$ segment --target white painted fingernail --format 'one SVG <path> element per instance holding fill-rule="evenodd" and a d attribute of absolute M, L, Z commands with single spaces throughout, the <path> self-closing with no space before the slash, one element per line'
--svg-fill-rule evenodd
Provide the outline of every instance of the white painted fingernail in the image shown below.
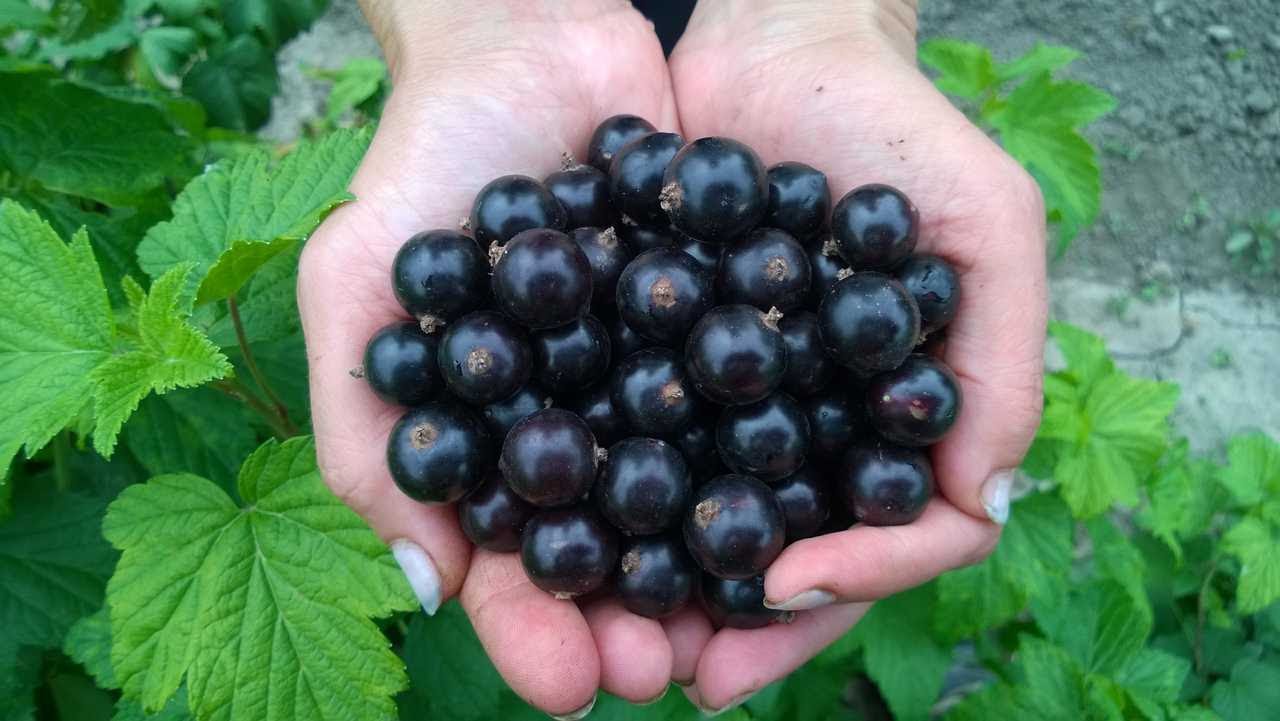
<path fill-rule="evenodd" d="M 589 715 L 594 708 L 597 701 L 598 695 L 595 695 L 587 705 L 575 711 L 562 715 L 549 715 L 555 721 L 579 721 Z"/>
<path fill-rule="evenodd" d="M 442 602 L 442 583 L 440 575 L 433 562 L 420 545 L 406 539 L 398 539 L 391 542 L 390 548 L 397 563 L 405 574 L 410 585 L 427 615 L 435 615 Z"/>
<path fill-rule="evenodd" d="M 784 611 L 800 611 L 809 610 L 829 605 L 835 601 L 835 594 L 819 589 L 812 589 L 800 593 L 780 603 L 772 603 L 766 600 L 764 604 L 767 608 Z"/>
<path fill-rule="evenodd" d="M 699 706 L 699 709 L 704 716 L 709 717 L 714 717 L 725 713 L 739 707 L 755 695 L 756 691 L 752 691 L 733 698 L 729 703 L 724 706 L 717 709 L 710 709 Z"/>
<path fill-rule="evenodd" d="M 981 488 L 981 498 L 983 506 L 990 520 L 1003 526 L 1008 521 L 1010 510 L 1011 493 L 1014 479 L 1014 470 L 1001 470 L 992 474 L 983 484 Z"/>

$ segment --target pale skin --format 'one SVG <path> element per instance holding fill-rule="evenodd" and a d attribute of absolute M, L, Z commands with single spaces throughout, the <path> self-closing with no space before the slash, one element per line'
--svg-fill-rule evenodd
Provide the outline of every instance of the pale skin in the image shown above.
<path fill-rule="evenodd" d="M 873 601 L 985 557 L 996 544 L 1006 503 L 987 480 L 1017 466 L 1038 425 L 1046 299 L 1043 207 L 1034 181 L 931 86 L 915 67 L 914 8 L 902 0 L 756 2 L 702 0 L 668 64 L 648 23 L 623 0 L 487 3 L 480 10 L 442 1 L 364 0 L 365 10 L 387 53 L 395 84 L 374 141 L 351 186 L 358 200 L 336 211 L 311 238 L 302 258 L 298 292 L 309 354 L 313 417 L 321 466 L 327 483 L 388 542 L 409 541 L 424 550 L 439 577 L 438 599 L 458 596 L 499 672 L 522 698 L 553 715 L 586 708 L 599 688 L 638 703 L 659 697 L 673 680 L 703 709 L 723 709 L 793 670 L 855 624 Z M 922 518 L 907 527 L 854 529 L 795 543 L 768 571 L 765 590 L 770 604 L 823 607 L 799 612 L 794 622 L 751 631 L 713 629 L 702 611 L 691 608 L 661 622 L 637 617 L 609 599 L 582 608 L 532 587 L 514 555 L 471 550 L 451 508 L 413 504 L 397 492 L 385 468 L 384 441 L 401 410 L 384 404 L 347 372 L 359 365 L 365 341 L 381 326 L 404 317 L 388 283 L 391 259 L 405 239 L 422 229 L 455 227 L 486 180 L 511 172 L 541 177 L 558 168 L 564 150 L 583 158 L 590 133 L 606 116 L 630 112 L 687 138 L 726 134 L 752 145 L 767 164 L 796 159 L 824 170 L 837 197 L 863 182 L 885 182 L 903 190 L 921 210 L 920 250 L 946 256 L 961 273 L 963 305 L 949 331 L 944 357 L 960 378 L 966 406 L 949 436 L 932 451 L 939 491 Z"/>

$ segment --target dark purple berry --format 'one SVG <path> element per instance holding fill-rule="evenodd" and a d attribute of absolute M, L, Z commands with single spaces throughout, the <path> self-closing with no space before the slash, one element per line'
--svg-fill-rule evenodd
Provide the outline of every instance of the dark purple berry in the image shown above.
<path fill-rule="evenodd" d="M 727 407 L 721 414 L 716 430 L 717 446 L 723 461 L 736 473 L 750 475 L 765 481 L 772 481 L 794 473 L 803 463 L 810 444 L 809 426 L 803 410 L 795 400 L 785 393 L 777 392 L 762 400 L 748 405 Z"/>
<path fill-rule="evenodd" d="M 495 552 L 506 553 L 519 550 L 522 531 L 527 521 L 536 510 L 512 491 L 498 472 L 491 472 L 485 482 L 462 499 L 458 506 L 459 522 L 464 534 L 475 546 Z"/>
<path fill-rule="evenodd" d="M 725 250 L 725 245 L 703 242 L 677 231 L 677 240 L 676 247 L 692 257 L 709 273 L 714 275 L 718 270 L 721 258 Z"/>
<path fill-rule="evenodd" d="M 816 307 L 827 293 L 840 279 L 842 274 L 847 273 L 848 267 L 833 249 L 829 252 L 824 249 L 824 244 L 815 244 L 806 248 L 806 254 L 809 261 L 811 276 L 811 285 L 807 301 L 811 307 Z"/>
<path fill-rule="evenodd" d="M 482 422 L 471 410 L 454 403 L 432 402 L 407 412 L 392 429 L 388 440 L 387 461 L 391 477 L 406 496 L 423 503 L 449 503 L 459 499 L 481 483 L 491 463 L 490 440 Z"/>
<path fill-rule="evenodd" d="M 755 629 L 764 627 L 780 618 L 784 612 L 768 608 L 763 605 L 765 597 L 763 574 L 740 580 L 721 579 L 708 574 L 703 576 L 701 591 L 702 604 L 715 628 Z"/>
<path fill-rule="evenodd" d="M 396 254 L 392 267 L 393 292 L 403 308 L 420 321 L 424 331 L 428 332 L 482 306 L 486 300 L 489 265 L 487 256 L 472 238 L 450 230 L 433 230 L 414 235 Z"/>
<path fill-rule="evenodd" d="M 442 383 L 436 359 L 439 340 L 437 336 L 423 333 L 417 322 L 401 321 L 382 327 L 367 343 L 363 360 L 363 374 L 373 391 L 386 402 L 406 406 L 417 405 L 429 399 Z"/>
<path fill-rule="evenodd" d="M 566 325 L 532 334 L 531 345 L 533 353 L 535 377 L 545 386 L 557 394 L 583 388 L 602 378 L 609 370 L 611 345 L 607 329 L 600 321 L 591 316 L 586 316 Z"/>
<path fill-rule="evenodd" d="M 606 447 L 628 435 L 628 429 L 624 418 L 615 409 L 612 402 L 612 391 L 613 385 L 611 379 L 606 379 L 583 391 L 569 400 L 564 406 L 585 420 L 600 446 Z"/>
<path fill-rule="evenodd" d="M 787 349 L 787 369 L 782 382 L 782 388 L 797 398 L 804 398 L 820 391 L 830 383 L 835 374 L 836 366 L 825 354 L 818 329 L 817 317 L 813 312 L 797 310 L 784 315 L 778 325 Z"/>
<path fill-rule="evenodd" d="M 933 493 L 934 481 L 932 467 L 927 455 L 919 449 L 897 446 L 881 441 L 864 441 L 856 444 L 846 452 L 834 480 L 834 487 L 846 506 L 860 522 L 870 526 L 900 525 L 910 523 L 921 515 Z"/>
<path fill-rule="evenodd" d="M 657 619 L 667 617 L 684 607 L 693 596 L 700 573 L 689 556 L 678 533 L 629 538 L 622 541 L 616 587 L 618 596 L 627 610 L 644 617 Z"/>
<path fill-rule="evenodd" d="M 676 245 L 676 237 L 669 227 L 648 226 L 623 223 L 617 227 L 620 237 L 633 254 L 638 254 L 657 248 L 670 247 Z"/>
<path fill-rule="evenodd" d="M 958 275 L 952 266 L 940 257 L 933 255 L 917 255 L 909 257 L 894 270 L 894 274 L 916 301 L 921 317 L 921 333 L 923 337 L 946 326 L 955 316 L 959 305 L 960 287 Z"/>
<path fill-rule="evenodd" d="M 919 339 L 920 317 L 914 300 L 900 282 L 879 272 L 860 272 L 839 281 L 823 299 L 818 309 L 819 327 L 825 351 L 837 362 L 864 377 L 897 367 L 911 352 Z"/>
<path fill-rule="evenodd" d="M 785 232 L 770 228 L 759 228 L 727 245 L 721 260 L 717 278 L 717 295 L 721 303 L 743 303 L 753 305 L 762 310 L 768 310 L 775 307 L 784 312 L 799 307 L 804 301 L 811 288 L 811 272 L 805 249 L 793 238 Z"/>
<path fill-rule="evenodd" d="M 690 423 L 697 408 L 692 387 L 685 376 L 684 365 L 675 352 L 665 348 L 649 348 L 628 356 L 617 367 L 613 382 L 612 397 L 614 408 L 619 411 L 633 433 L 648 436 L 661 436 L 677 433 Z"/>
<path fill-rule="evenodd" d="M 619 278 L 616 294 L 618 312 L 626 324 L 642 336 L 663 345 L 678 346 L 696 321 L 713 306 L 714 294 L 711 274 L 689 255 L 675 248 L 660 248 L 640 254 L 629 263 Z"/>
<path fill-rule="evenodd" d="M 822 458 L 839 459 L 854 439 L 868 430 L 861 392 L 858 388 L 851 389 L 838 381 L 819 394 L 800 400 L 810 427 L 811 453 Z"/>
<path fill-rule="evenodd" d="M 548 408 L 534 413 L 517 422 L 508 433 L 502 446 L 499 467 L 508 485 L 522 498 L 538 507 L 552 507 L 572 504 L 585 497 L 595 479 L 597 466 L 597 443 L 585 421 L 569 411 L 557 408 Z"/>
<path fill-rule="evenodd" d="M 690 379 L 701 394 L 716 403 L 735 405 L 752 403 L 766 397 L 781 384 L 787 368 L 787 347 L 778 326 L 776 312 L 767 314 L 750 305 L 720 305 L 707 312 L 694 326 L 688 336 L 685 349 L 685 366 Z"/>
<path fill-rule="evenodd" d="M 618 535 L 590 507 L 580 506 L 572 508 L 542 510 L 529 519 L 522 534 L 521 558 L 526 573 L 535 586 L 563 600 L 587 594 L 603 586 L 614 571 L 618 561 Z"/>
<path fill-rule="evenodd" d="M 768 183 L 765 168 L 759 157 L 750 147 L 736 140 L 720 137 L 705 137 L 694 141 L 683 147 L 669 162 L 662 181 L 662 205 L 667 210 L 673 225 L 693 237 L 706 242 L 723 243 L 746 232 L 756 225 L 764 215 L 768 201 Z"/>
<path fill-rule="evenodd" d="M 616 528 L 628 535 L 650 535 L 670 528 L 680 520 L 692 484 L 688 468 L 680 452 L 674 447 L 659 439 L 635 437 L 618 442 L 609 447 L 607 459 L 594 488 L 594 497 L 601 514 Z"/>
<path fill-rule="evenodd" d="M 770 167 L 767 171 L 769 194 L 766 213 L 759 225 L 781 229 L 803 242 L 817 237 L 825 226 L 831 210 L 831 197 L 826 176 L 821 172 L 803 163 L 795 162 L 783 162 Z"/>
<path fill-rule="evenodd" d="M 476 240 L 486 249 L 492 243 L 504 244 L 522 231 L 541 228 L 560 230 L 566 230 L 566 212 L 557 199 L 536 179 L 521 175 L 508 175 L 497 178 L 485 185 L 476 196 L 471 212 L 469 223 Z"/>
<path fill-rule="evenodd" d="M 592 295 L 592 278 L 590 261 L 578 245 L 561 231 L 547 229 L 536 229 L 522 232 L 509 240 L 493 269 L 492 284 L 494 298 L 499 309 L 527 327 L 536 330 L 552 328 L 567 324 L 585 315 L 589 311 Z"/>
<path fill-rule="evenodd" d="M 813 464 L 807 464 L 795 473 L 770 485 L 782 508 L 786 522 L 787 543 L 818 535 L 829 517 L 829 504 L 826 481 L 818 476 Z"/>
<path fill-rule="evenodd" d="M 631 141 L 617 150 L 609 168 L 610 186 L 614 207 L 622 216 L 622 222 L 643 225 L 666 225 L 668 221 L 666 212 L 661 205 L 660 195 L 663 183 L 663 174 L 668 164 L 685 142 L 679 134 L 654 132 Z"/>
<path fill-rule="evenodd" d="M 682 430 L 671 437 L 672 442 L 679 448 L 695 477 L 695 481 L 703 481 L 727 471 L 720 458 L 716 447 L 715 436 L 716 417 L 711 413 L 704 410 L 696 414 L 692 421 Z"/>
<path fill-rule="evenodd" d="M 490 311 L 476 311 L 459 319 L 448 326 L 438 349 L 438 364 L 448 390 L 456 397 L 474 405 L 486 405 L 510 397 L 529 379 L 532 365 L 531 354 L 525 332 L 501 314 Z"/>
<path fill-rule="evenodd" d="M 642 337 L 627 325 L 620 315 L 615 314 L 609 323 L 612 356 L 615 360 L 625 358 L 637 351 L 653 346 L 655 344 Z"/>
<path fill-rule="evenodd" d="M 571 231 L 570 236 L 586 256 L 591 268 L 593 304 L 597 307 L 606 307 L 614 305 L 617 281 L 623 270 L 633 256 L 629 248 L 617 236 L 613 227 L 607 227 L 602 230 L 594 227 L 583 227 Z"/>
<path fill-rule="evenodd" d="M 842 257 L 856 270 L 886 268 L 907 257 L 916 246 L 919 219 L 917 210 L 907 197 L 896 189 L 886 185 L 872 184 L 856 188 L 841 198 L 832 211 L 831 230 Z"/>
<path fill-rule="evenodd" d="M 685 517 L 683 529 L 686 544 L 693 558 L 704 571 L 720 578 L 743 579 L 762 573 L 782 551 L 785 541 L 785 520 L 780 503 L 770 488 L 754 478 L 742 475 L 726 474 L 713 479 L 693 491 Z"/>
<path fill-rule="evenodd" d="M 533 413 L 551 406 L 552 400 L 551 394 L 534 382 L 528 382 L 510 397 L 485 405 L 481 412 L 490 434 L 495 441 L 502 441 L 515 423 Z"/>
<path fill-rule="evenodd" d="M 572 229 L 586 227 L 606 228 L 614 224 L 615 215 L 610 196 L 608 176 L 602 171 L 588 165 L 578 165 L 550 174 L 544 181 L 544 186 L 560 203 L 566 214 L 566 227 Z"/>
<path fill-rule="evenodd" d="M 615 153 L 622 147 L 632 141 L 654 132 L 656 128 L 649 122 L 635 115 L 621 114 L 606 118 L 595 130 L 588 144 L 588 164 L 604 172 L 608 172 Z"/>
<path fill-rule="evenodd" d="M 941 361 L 922 354 L 912 354 L 897 368 L 873 377 L 868 384 L 866 394 L 867 414 L 872 426 L 886 439 L 899 445 L 918 447 L 930 445 L 939 441 L 955 422 L 962 406 L 962 396 L 959 383 L 953 371 Z"/>

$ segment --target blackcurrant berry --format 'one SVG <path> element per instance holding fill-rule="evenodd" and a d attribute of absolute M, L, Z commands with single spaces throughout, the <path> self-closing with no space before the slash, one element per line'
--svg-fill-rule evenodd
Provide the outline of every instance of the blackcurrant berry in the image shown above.
<path fill-rule="evenodd" d="M 490 311 L 475 311 L 449 325 L 438 350 L 438 364 L 448 390 L 456 397 L 474 405 L 485 405 L 510 397 L 529 379 L 532 367 L 531 352 L 524 331 L 501 314 Z"/>
<path fill-rule="evenodd" d="M 386 402 L 406 406 L 417 405 L 429 399 L 442 383 L 436 359 L 438 342 L 438 336 L 424 334 L 416 322 L 402 321 L 382 327 L 367 343 L 363 360 L 363 374 L 373 391 Z"/>
<path fill-rule="evenodd" d="M 492 288 L 497 307 L 528 328 L 537 330 L 557 327 L 574 321 L 588 312 L 592 296 L 592 276 L 590 263 L 584 252 L 564 233 L 548 229 L 535 229 L 519 233 L 507 243 L 493 269 Z"/>
<path fill-rule="evenodd" d="M 851 390 L 844 384 L 837 382 L 826 390 L 801 401 L 810 428 L 811 452 L 821 458 L 838 459 L 856 437 L 868 431 L 860 387 Z"/>
<path fill-rule="evenodd" d="M 702 604 L 715 628 L 755 629 L 766 626 L 783 616 L 783 612 L 765 607 L 764 574 L 740 580 L 722 579 L 708 574 L 703 576 L 701 591 Z"/>
<path fill-rule="evenodd" d="M 624 418 L 615 409 L 612 402 L 612 380 L 608 378 L 583 391 L 569 400 L 564 406 L 583 419 L 591 430 L 599 445 L 606 447 L 628 435 L 628 429 Z"/>
<path fill-rule="evenodd" d="M 604 172 L 608 172 L 615 153 L 626 144 L 643 136 L 655 132 L 656 128 L 651 123 L 635 115 L 621 114 L 606 118 L 595 130 L 588 144 L 587 163 Z"/>
<path fill-rule="evenodd" d="M 795 400 L 785 393 L 776 392 L 763 400 L 748 405 L 730 406 L 723 411 L 717 425 L 717 446 L 723 461 L 736 473 L 750 475 L 765 481 L 772 481 L 794 473 L 803 463 L 810 444 L 809 426 L 803 410 Z"/>
<path fill-rule="evenodd" d="M 875 272 L 860 272 L 838 281 L 823 299 L 818 310 L 819 328 L 825 350 L 836 362 L 864 376 L 898 367 L 914 347 L 919 337 L 920 317 L 914 300 L 899 282 L 888 276 Z"/>
<path fill-rule="evenodd" d="M 696 238 L 707 242 L 722 243 L 739 236 L 755 226 L 764 215 L 768 201 L 768 183 L 765 168 L 759 157 L 750 147 L 736 140 L 720 137 L 705 137 L 694 141 L 683 147 L 668 164 L 663 178 L 661 201 L 675 227 Z"/>
<path fill-rule="evenodd" d="M 659 439 L 634 437 L 616 443 L 609 447 L 607 459 L 594 488 L 593 494 L 601 514 L 616 528 L 628 535 L 649 535 L 668 529 L 679 521 L 691 488 L 689 470 L 680 452 L 674 447 Z"/>
<path fill-rule="evenodd" d="M 458 506 L 459 523 L 464 534 L 475 546 L 496 552 L 505 553 L 517 551 L 520 547 L 521 533 L 527 521 L 537 510 L 518 496 L 507 485 L 500 474 L 495 471 L 490 473 L 485 482 L 462 499 Z"/>
<path fill-rule="evenodd" d="M 625 358 L 637 351 L 653 346 L 653 342 L 649 341 L 638 334 L 622 319 L 620 315 L 615 313 L 609 324 L 612 358 L 616 360 Z"/>
<path fill-rule="evenodd" d="M 476 196 L 469 220 L 472 232 L 482 247 L 487 248 L 493 243 L 504 244 L 520 232 L 531 229 L 543 228 L 561 230 L 566 230 L 566 212 L 557 199 L 541 184 L 533 178 L 521 175 L 508 175 L 497 178 L 485 185 Z"/>
<path fill-rule="evenodd" d="M 639 351 L 625 358 L 616 368 L 612 392 L 613 405 L 626 421 L 628 427 L 635 433 L 647 436 L 662 436 L 677 433 L 691 422 L 697 408 L 692 386 L 687 382 L 682 360 L 670 349 L 656 347 Z"/>
<path fill-rule="evenodd" d="M 541 386 L 531 381 L 524 385 L 512 395 L 484 406 L 482 410 L 482 415 L 491 437 L 497 441 L 502 441 L 515 423 L 533 413 L 551 406 L 553 397 Z"/>
<path fill-rule="evenodd" d="M 632 253 L 626 244 L 619 239 L 613 227 L 607 227 L 602 230 L 594 227 L 582 227 L 571 231 L 570 237 L 584 253 L 590 265 L 592 282 L 592 302 L 597 308 L 612 306 L 615 302 L 617 281 L 623 270 L 632 257 Z"/>
<path fill-rule="evenodd" d="M 610 197 L 608 176 L 599 169 L 586 165 L 578 165 L 550 174 L 544 181 L 544 186 L 560 203 L 566 214 L 566 227 L 571 229 L 586 227 L 608 228 L 615 223 L 615 215 Z"/>
<path fill-rule="evenodd" d="M 393 428 L 388 439 L 387 462 L 393 480 L 406 496 L 424 503 L 449 503 L 457 500 L 481 483 L 491 463 L 490 439 L 480 419 L 470 410 L 458 404 L 443 402 L 430 402 L 406 413 Z"/>
<path fill-rule="evenodd" d="M 887 268 L 908 256 L 916 245 L 919 219 L 917 210 L 907 197 L 896 189 L 886 185 L 872 184 L 856 188 L 841 198 L 832 211 L 831 229 L 841 254 L 851 267 L 858 270 Z"/>
<path fill-rule="evenodd" d="M 829 505 L 826 481 L 818 476 L 813 464 L 807 464 L 795 473 L 770 485 L 782 508 L 786 522 L 786 535 L 788 543 L 818 535 L 829 517 Z"/>
<path fill-rule="evenodd" d="M 818 329 L 817 317 L 813 312 L 796 310 L 787 314 L 777 323 L 787 349 L 787 369 L 782 382 L 783 389 L 799 399 L 810 396 L 826 387 L 835 375 L 836 366 L 825 354 Z"/>
<path fill-rule="evenodd" d="M 695 481 L 707 480 L 726 471 L 717 451 L 715 439 L 716 417 L 706 409 L 698 412 L 687 427 L 670 437 L 675 445 L 679 448 L 695 477 Z"/>
<path fill-rule="evenodd" d="M 652 249 L 672 246 L 676 244 L 676 237 L 669 227 L 639 225 L 623 223 L 617 227 L 620 237 L 634 254 L 639 254 Z"/>
<path fill-rule="evenodd" d="M 431 332 L 440 326 L 482 306 L 487 296 L 486 283 L 489 271 L 487 256 L 472 238 L 450 230 L 433 230 L 414 235 L 396 254 L 392 267 L 393 290 L 397 299 L 407 312 L 419 319 L 424 331 Z"/>
<path fill-rule="evenodd" d="M 767 169 L 767 178 L 769 193 L 766 213 L 759 225 L 781 229 L 802 242 L 817 238 L 826 223 L 831 210 L 831 197 L 826 176 L 811 166 L 797 162 L 782 162 Z"/>
<path fill-rule="evenodd" d="M 694 490 L 684 519 L 683 532 L 690 554 L 704 571 L 720 578 L 745 579 L 763 572 L 782 551 L 785 541 L 785 519 L 780 503 L 771 489 L 754 478 L 742 475 L 726 474 L 713 479 Z"/>
<path fill-rule="evenodd" d="M 894 274 L 916 301 L 921 317 L 921 334 L 927 335 L 945 327 L 955 316 L 959 305 L 960 287 L 958 275 L 952 266 L 940 257 L 933 255 L 917 255 L 909 257 L 894 270 Z"/>
<path fill-rule="evenodd" d="M 568 505 L 581 500 L 588 492 L 596 476 L 597 447 L 595 439 L 585 421 L 569 411 L 557 408 L 547 408 L 534 413 L 517 422 L 508 433 L 502 447 L 499 466 L 506 481 L 518 495 L 536 506 L 549 507 Z"/>
<path fill-rule="evenodd" d="M 626 609 L 643 617 L 659 619 L 669 616 L 684 607 L 693 596 L 700 575 L 677 533 L 651 536 L 627 538 L 622 541 L 616 587 L 617 593 Z"/>
<path fill-rule="evenodd" d="M 660 248 L 640 254 L 629 263 L 619 278 L 616 294 L 617 311 L 629 327 L 644 337 L 661 344 L 675 346 L 682 342 L 691 327 L 713 305 L 714 293 L 711 274 L 689 255 L 675 248 Z"/>
<path fill-rule="evenodd" d="M 721 305 L 707 312 L 690 331 L 685 349 L 685 363 L 689 378 L 700 393 L 715 403 L 735 405 L 750 403 L 764 399 L 782 383 L 787 367 L 787 348 L 782 334 L 779 330 L 776 311 L 767 315 L 751 305 Z"/>
<path fill-rule="evenodd" d="M 809 305 L 816 308 L 826 294 L 848 270 L 847 266 L 833 249 L 829 252 L 825 249 L 823 244 L 814 244 L 806 249 L 806 254 L 809 262 L 811 274 L 811 285 L 807 300 Z"/>
<path fill-rule="evenodd" d="M 725 245 L 703 242 L 677 231 L 677 240 L 676 247 L 692 257 L 709 273 L 715 274 L 718 270 Z"/>
<path fill-rule="evenodd" d="M 583 388 L 602 378 L 609 369 L 611 348 L 608 331 L 600 321 L 589 315 L 563 326 L 534 333 L 531 338 L 535 376 L 542 384 L 556 393 L 562 393 Z"/>
<path fill-rule="evenodd" d="M 912 354 L 897 368 L 873 377 L 868 384 L 866 392 L 867 414 L 872 426 L 886 439 L 899 445 L 918 447 L 930 445 L 939 441 L 954 424 L 962 405 L 962 395 L 955 373 L 941 361 L 922 354 Z"/>
<path fill-rule="evenodd" d="M 811 288 L 811 272 L 805 249 L 787 233 L 773 228 L 759 228 L 729 244 L 721 260 L 717 280 L 717 294 L 721 303 L 747 303 L 763 310 L 775 307 L 784 312 L 799 307 L 804 301 Z"/>
<path fill-rule="evenodd" d="M 846 452 L 834 480 L 834 487 L 846 506 L 860 522 L 870 526 L 900 525 L 910 523 L 921 515 L 933 493 L 934 481 L 932 467 L 927 455 L 919 449 L 897 446 L 881 441 L 863 441 L 856 444 Z"/>
<path fill-rule="evenodd" d="M 614 206 L 623 217 L 623 221 L 643 225 L 664 225 L 668 223 L 667 214 L 661 206 L 660 194 L 662 190 L 664 170 L 685 142 L 679 134 L 654 132 L 631 141 L 616 151 L 609 169 L 610 185 Z"/>
<path fill-rule="evenodd" d="M 541 510 L 526 523 L 521 542 L 521 559 L 526 573 L 535 586 L 563 600 L 583 595 L 602 587 L 613 573 L 618 561 L 618 534 L 589 507 L 580 506 L 573 508 Z"/>

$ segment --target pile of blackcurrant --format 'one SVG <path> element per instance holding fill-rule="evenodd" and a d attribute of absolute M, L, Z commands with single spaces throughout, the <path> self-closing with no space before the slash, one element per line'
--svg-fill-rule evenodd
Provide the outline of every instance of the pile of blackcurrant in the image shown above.
<path fill-rule="evenodd" d="M 925 350 L 957 313 L 957 272 L 942 257 L 916 254 L 918 211 L 900 191 L 882 184 L 856 187 L 833 205 L 825 174 L 797 161 L 766 168 L 752 148 L 730 138 L 710 137 L 688 142 L 633 115 L 604 120 L 591 138 L 585 166 L 572 163 L 540 181 L 520 174 L 501 177 L 482 187 L 461 230 L 430 230 L 411 237 L 393 260 L 393 293 L 411 318 L 380 329 L 367 344 L 362 374 L 381 399 L 410 408 L 391 432 L 386 456 L 392 478 L 406 497 L 428 504 L 456 503 L 462 530 L 476 546 L 496 552 L 519 552 L 531 582 L 562 599 L 612 592 L 634 613 L 659 619 L 697 598 L 717 626 L 758 627 L 781 617 L 763 605 L 763 574 L 788 543 L 855 525 L 905 525 L 920 516 L 935 487 L 927 447 L 945 435 L 960 413 L 961 393 L 954 372 Z"/>

